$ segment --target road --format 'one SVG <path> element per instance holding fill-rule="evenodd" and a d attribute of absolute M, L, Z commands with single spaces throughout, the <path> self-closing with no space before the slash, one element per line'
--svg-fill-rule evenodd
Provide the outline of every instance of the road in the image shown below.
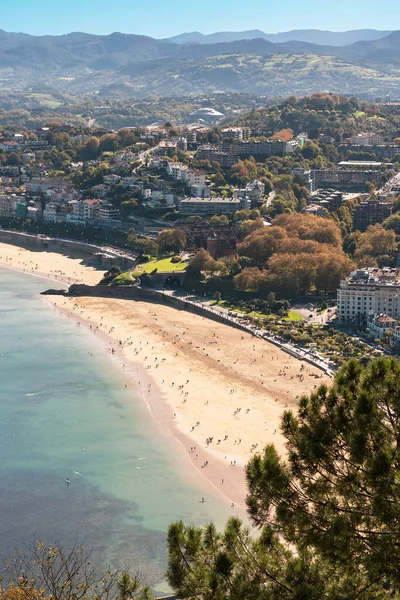
<path fill-rule="evenodd" d="M 376 192 L 378 195 L 397 191 L 400 192 L 400 173 L 397 173 L 379 190 Z"/>

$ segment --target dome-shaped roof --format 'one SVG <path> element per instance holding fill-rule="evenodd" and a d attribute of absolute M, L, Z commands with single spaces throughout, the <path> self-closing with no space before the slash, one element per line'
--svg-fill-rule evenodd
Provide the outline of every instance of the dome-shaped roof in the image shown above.
<path fill-rule="evenodd" d="M 191 113 L 190 116 L 194 116 L 223 117 L 224 115 L 218 111 L 212 108 L 208 107 L 203 107 Z"/>

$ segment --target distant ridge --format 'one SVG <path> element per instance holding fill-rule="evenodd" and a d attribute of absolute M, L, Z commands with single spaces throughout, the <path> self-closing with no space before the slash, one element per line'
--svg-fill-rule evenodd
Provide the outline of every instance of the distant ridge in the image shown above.
<path fill-rule="evenodd" d="M 76 32 L 58 36 L 34 36 L 21 33 L 10 33 L 0 30 L 0 92 L 27 90 L 42 94 L 44 89 L 73 96 L 94 93 L 104 98 L 115 97 L 140 97 L 174 95 L 191 95 L 218 92 L 240 92 L 278 97 L 291 94 L 302 94 L 324 90 L 358 95 L 400 97 L 400 31 L 388 33 L 369 30 L 335 33 L 312 30 L 271 34 L 272 41 L 259 30 L 235 33 L 213 34 L 214 43 L 183 42 L 155 39 L 147 36 L 115 32 L 109 35 L 98 35 Z M 230 39 L 246 35 L 245 39 Z M 374 39 L 360 39 L 371 35 Z M 315 43 L 323 38 L 324 44 Z M 198 39 L 203 34 L 195 33 Z M 346 40 L 352 42 L 341 45 Z"/>
<path fill-rule="evenodd" d="M 247 31 L 235 32 L 218 32 L 211 34 L 203 34 L 198 31 L 180 34 L 167 39 L 170 41 L 179 44 L 210 44 L 243 40 L 248 40 L 259 38 L 275 43 L 282 43 L 290 41 L 295 41 L 306 42 L 319 45 L 336 46 L 345 46 L 360 41 L 373 41 L 384 37 L 391 33 L 391 30 L 383 31 L 371 29 L 351 30 L 343 32 L 335 32 L 312 29 L 306 30 L 294 30 L 273 34 L 256 29 Z"/>

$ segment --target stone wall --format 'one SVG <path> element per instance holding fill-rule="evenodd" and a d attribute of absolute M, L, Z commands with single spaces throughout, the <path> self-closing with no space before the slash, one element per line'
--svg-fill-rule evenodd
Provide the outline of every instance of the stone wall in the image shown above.
<path fill-rule="evenodd" d="M 27 233 L 5 230 L 0 230 L 0 242 L 20 246 L 28 249 L 39 250 L 46 250 L 65 253 L 74 252 L 84 257 L 98 255 L 99 264 L 103 264 L 108 268 L 116 264 L 123 268 L 127 269 L 133 266 L 136 262 L 134 257 L 120 255 L 117 251 L 92 244 L 71 240 L 33 235 Z M 107 255 L 102 260 L 101 254 Z"/>
<path fill-rule="evenodd" d="M 164 294 L 154 290 L 139 288 L 135 286 L 130 287 L 124 286 L 91 286 L 79 284 L 73 284 L 69 289 L 67 295 L 75 297 L 97 297 L 135 300 L 167 305 L 179 310 L 184 310 L 223 324 L 227 324 L 243 331 L 248 331 L 246 326 L 232 320 L 227 316 L 214 312 L 208 309 L 175 296 Z M 49 291 L 54 295 L 54 290 Z"/>

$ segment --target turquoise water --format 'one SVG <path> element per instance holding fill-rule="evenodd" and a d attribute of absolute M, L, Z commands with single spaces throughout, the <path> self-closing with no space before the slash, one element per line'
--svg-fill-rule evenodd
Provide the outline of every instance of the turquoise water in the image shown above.
<path fill-rule="evenodd" d="M 222 523 L 229 510 L 220 498 L 212 496 L 201 475 L 187 478 L 188 464 L 175 442 L 161 434 L 140 397 L 125 387 L 125 377 L 94 338 L 73 323 L 53 312 L 38 295 L 50 284 L 41 279 L 0 269 L 0 560 L 11 557 L 14 548 L 31 543 L 35 535 L 50 545 L 57 542 L 67 546 L 77 542 L 94 549 L 95 563 L 100 566 L 132 566 L 133 571 L 140 570 L 157 591 L 166 589 L 162 583 L 166 565 L 165 530 L 173 519 L 182 518 L 187 522 L 198 524 L 211 520 Z M 207 498 L 206 504 L 198 503 L 202 495 Z M 65 478 L 72 480 L 67 486 Z"/>

